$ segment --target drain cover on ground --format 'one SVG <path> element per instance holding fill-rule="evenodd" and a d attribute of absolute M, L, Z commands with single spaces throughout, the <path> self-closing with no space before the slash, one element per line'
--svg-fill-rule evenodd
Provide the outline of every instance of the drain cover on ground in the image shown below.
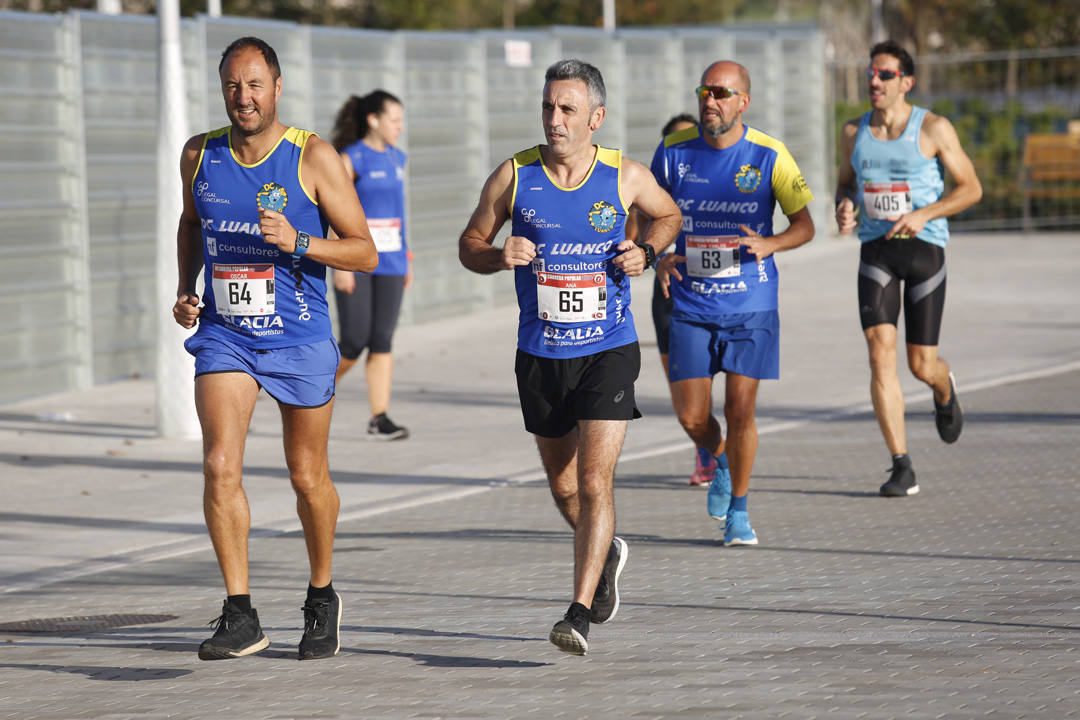
<path fill-rule="evenodd" d="M 137 625 L 157 623 L 176 619 L 180 616 L 163 614 L 128 614 L 115 614 L 32 619 L 6 623 L 0 623 L 0 632 L 15 633 L 39 633 L 84 632 Z"/>

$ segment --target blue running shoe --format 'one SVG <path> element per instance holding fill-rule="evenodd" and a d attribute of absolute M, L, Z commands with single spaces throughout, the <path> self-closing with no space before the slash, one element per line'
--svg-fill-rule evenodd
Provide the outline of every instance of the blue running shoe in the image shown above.
<path fill-rule="evenodd" d="M 747 545 L 758 545 L 758 539 L 750 523 L 747 511 L 731 510 L 728 514 L 724 528 L 724 546 Z"/>
<path fill-rule="evenodd" d="M 724 521 L 727 516 L 731 498 L 731 481 L 729 469 L 722 453 L 720 457 L 723 462 L 719 462 L 712 480 L 709 486 L 707 497 L 707 509 L 709 516 L 718 521 Z"/>

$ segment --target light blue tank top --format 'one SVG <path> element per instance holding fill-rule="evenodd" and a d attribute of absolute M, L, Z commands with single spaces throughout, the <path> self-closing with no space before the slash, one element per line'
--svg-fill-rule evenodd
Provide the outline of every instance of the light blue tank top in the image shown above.
<path fill-rule="evenodd" d="M 325 266 L 306 257 L 297 259 L 262 240 L 258 214 L 260 194 L 268 207 L 281 211 L 295 228 L 316 237 L 326 237 L 328 223 L 300 180 L 299 169 L 304 146 L 313 133 L 290 127 L 272 150 L 259 162 L 249 166 L 239 162 L 231 151 L 229 127 L 210 132 L 206 137 L 191 189 L 202 224 L 205 290 L 199 330 L 257 350 L 308 344 L 333 338 L 326 297 Z"/>
<path fill-rule="evenodd" d="M 903 133 L 895 140 L 885 141 L 874 138 L 869 127 L 871 113 L 864 114 L 861 119 L 851 160 L 857 178 L 860 222 L 859 237 L 862 242 L 867 242 L 884 236 L 902 214 L 931 204 L 941 198 L 944 187 L 944 170 L 939 158 L 927 158 L 920 150 L 919 141 L 920 130 L 927 111 L 919 106 L 912 106 L 912 111 Z M 947 220 L 943 217 L 928 221 L 917 238 L 941 247 L 945 246 L 949 236 Z M 873 215 L 882 215 L 886 217 L 876 219 Z"/>
<path fill-rule="evenodd" d="M 530 266 L 515 268 L 515 286 L 520 310 L 518 348 L 526 353 L 549 358 L 581 357 L 638 341 L 630 308 L 630 280 L 612 264 L 616 246 L 625 239 L 626 208 L 620 195 L 621 151 L 598 146 L 593 166 L 579 186 L 566 189 L 554 183 L 543 166 L 539 146 L 519 152 L 514 157 L 514 185 L 512 205 L 512 235 L 526 237 L 536 245 L 537 257 Z"/>

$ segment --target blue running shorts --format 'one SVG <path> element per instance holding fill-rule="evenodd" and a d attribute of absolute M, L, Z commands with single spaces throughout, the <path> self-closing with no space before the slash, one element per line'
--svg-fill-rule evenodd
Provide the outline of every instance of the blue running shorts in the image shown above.
<path fill-rule="evenodd" d="M 669 382 L 694 378 L 711 377 L 722 371 L 759 379 L 777 379 L 779 375 L 779 317 L 777 310 L 712 316 L 672 317 L 670 323 Z"/>
<path fill-rule="evenodd" d="M 340 358 L 337 342 L 330 339 L 311 344 L 261 350 L 256 350 L 197 332 L 185 342 L 185 349 L 195 357 L 195 376 L 212 373 L 241 372 L 248 374 L 273 398 L 283 404 L 301 407 L 320 407 L 332 400 L 335 390 L 335 377 Z"/>

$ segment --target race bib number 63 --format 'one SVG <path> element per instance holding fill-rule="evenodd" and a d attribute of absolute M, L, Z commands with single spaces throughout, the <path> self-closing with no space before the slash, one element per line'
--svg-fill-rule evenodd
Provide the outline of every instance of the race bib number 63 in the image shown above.
<path fill-rule="evenodd" d="M 696 277 L 718 278 L 725 277 L 739 277 L 741 272 L 739 240 L 737 236 L 708 237 L 687 235 L 686 241 L 687 274 Z"/>

